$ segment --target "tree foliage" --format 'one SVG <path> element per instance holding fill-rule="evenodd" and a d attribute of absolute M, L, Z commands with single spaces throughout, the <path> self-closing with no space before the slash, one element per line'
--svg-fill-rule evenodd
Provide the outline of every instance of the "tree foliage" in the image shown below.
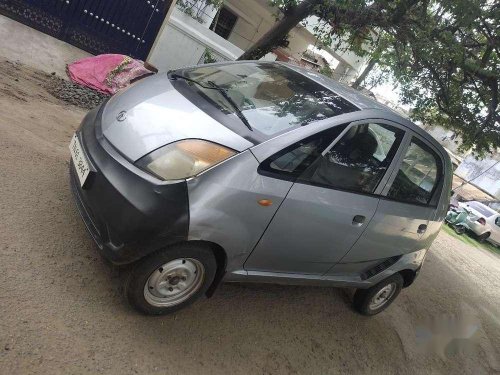
<path fill-rule="evenodd" d="M 331 67 L 327 64 L 326 65 L 320 68 L 319 71 L 322 74 L 328 77 L 333 78 L 333 73 L 334 73 Z"/>
<path fill-rule="evenodd" d="M 493 0 L 353 0 L 272 0 L 273 4 L 281 10 L 283 15 L 268 33 L 244 54 L 243 58 L 259 58 L 272 49 L 274 40 L 279 40 L 299 22 L 303 22 L 311 16 L 317 16 L 320 21 L 314 30 L 321 42 L 327 46 L 339 40 L 338 47 L 354 50 L 358 55 L 373 54 L 369 57 L 379 66 L 378 72 L 390 72 L 401 88 L 401 101 L 412 106 L 411 118 L 430 125 L 440 125 L 453 130 L 463 138 L 462 148 L 473 148 L 480 155 L 500 146 L 499 82 L 500 76 L 500 2 Z"/>

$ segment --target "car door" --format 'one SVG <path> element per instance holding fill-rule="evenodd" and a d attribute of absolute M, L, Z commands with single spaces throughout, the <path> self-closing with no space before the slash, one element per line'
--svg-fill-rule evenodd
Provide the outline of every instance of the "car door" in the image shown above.
<path fill-rule="evenodd" d="M 374 216 L 364 233 L 349 252 L 328 274 L 336 274 L 338 270 L 343 269 L 345 264 L 388 258 L 428 248 L 439 231 L 441 223 L 438 207 L 443 189 L 444 179 L 444 162 L 439 152 L 426 141 L 413 132 L 409 132 L 396 168 L 381 194 L 381 199 Z"/>
<path fill-rule="evenodd" d="M 343 257 L 361 235 L 375 213 L 379 200 L 379 196 L 388 176 L 387 171 L 391 170 L 393 160 L 404 137 L 405 132 L 403 127 L 383 120 L 362 120 L 347 125 L 337 137 L 331 137 L 321 153 L 303 163 L 296 156 L 303 154 L 303 144 L 293 145 L 277 153 L 262 163 L 259 168 L 260 172 L 275 178 L 294 178 L 294 183 L 262 237 L 245 263 L 245 270 L 252 271 L 279 272 L 301 274 L 322 275 Z"/>

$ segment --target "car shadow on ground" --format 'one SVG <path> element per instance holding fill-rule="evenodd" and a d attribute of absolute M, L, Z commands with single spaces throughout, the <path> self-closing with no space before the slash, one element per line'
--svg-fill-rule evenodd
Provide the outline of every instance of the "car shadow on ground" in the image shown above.
<path fill-rule="evenodd" d="M 305 368 L 298 364 L 297 359 L 304 355 L 309 362 L 316 359 L 332 364 L 332 355 L 350 357 L 353 353 L 362 352 L 366 361 L 373 361 L 375 357 L 391 356 L 398 363 L 422 357 L 416 345 L 416 329 L 422 316 L 439 316 L 444 307 L 441 293 L 425 280 L 420 280 L 419 287 L 403 291 L 402 296 L 385 312 L 375 317 L 367 317 L 357 314 L 351 307 L 352 290 L 311 286 L 297 286 L 257 283 L 222 283 L 210 299 L 203 298 L 184 309 L 167 316 L 144 316 L 129 306 L 124 295 L 122 286 L 127 273 L 127 268 L 119 270 L 99 256 L 99 250 L 86 232 L 76 210 L 72 207 L 62 212 L 71 228 L 66 237 L 80 244 L 73 252 L 84 260 L 80 262 L 82 274 L 92 273 L 96 279 L 88 282 L 75 300 L 81 307 L 83 316 L 92 317 L 95 306 L 100 306 L 102 323 L 125 331 L 120 334 L 121 339 L 131 340 L 151 351 L 150 355 L 160 357 L 164 351 L 171 351 L 184 358 L 197 358 L 200 364 L 219 360 L 222 366 L 239 364 L 240 368 L 255 369 L 280 369 L 286 373 Z M 435 274 L 445 267 L 442 260 L 433 255 L 422 272 Z M 420 302 L 422 294 L 431 297 L 435 304 L 423 306 Z M 443 290 L 449 290 L 457 281 L 443 281 Z M 263 366 L 247 363 L 253 357 L 265 362 Z M 458 302 L 445 307 L 447 311 L 454 311 Z M 377 345 L 382 337 L 385 345 Z M 356 370 L 356 365 L 350 364 L 352 370 Z M 471 288 L 464 285 L 461 290 Z M 91 306 L 84 301 L 92 301 Z"/>

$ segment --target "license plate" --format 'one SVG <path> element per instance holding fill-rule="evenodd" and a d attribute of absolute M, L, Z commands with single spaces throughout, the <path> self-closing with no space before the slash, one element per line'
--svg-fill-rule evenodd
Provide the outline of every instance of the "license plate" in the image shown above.
<path fill-rule="evenodd" d="M 74 134 L 69 146 L 70 151 L 71 155 L 81 186 L 83 186 L 90 173 L 90 167 L 88 162 L 84 154 L 79 140 L 76 134 Z"/>

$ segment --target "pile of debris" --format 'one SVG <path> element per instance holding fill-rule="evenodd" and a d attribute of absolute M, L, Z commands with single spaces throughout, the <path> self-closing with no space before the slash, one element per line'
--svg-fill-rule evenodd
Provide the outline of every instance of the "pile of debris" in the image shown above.
<path fill-rule="evenodd" d="M 85 109 L 92 109 L 99 105 L 111 95 L 124 88 L 137 80 L 156 73 L 157 69 L 148 64 L 125 55 L 115 54 L 104 54 L 85 58 L 74 62 L 67 66 L 67 74 L 71 81 L 64 80 L 58 77 L 53 73 L 45 86 L 46 90 L 55 97 L 66 102 Z"/>
<path fill-rule="evenodd" d="M 95 108 L 110 96 L 91 89 L 60 78 L 53 74 L 46 83 L 44 88 L 53 96 L 70 104 L 89 110 Z"/>

